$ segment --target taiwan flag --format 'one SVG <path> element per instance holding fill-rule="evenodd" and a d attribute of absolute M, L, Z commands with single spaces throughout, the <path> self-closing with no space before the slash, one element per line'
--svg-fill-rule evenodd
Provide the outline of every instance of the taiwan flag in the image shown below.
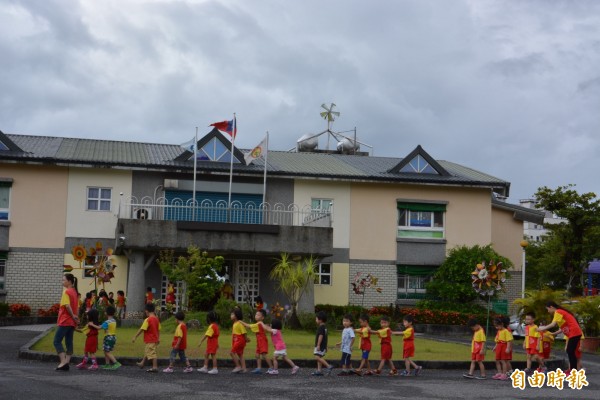
<path fill-rule="evenodd" d="M 234 117 L 234 120 L 224 121 L 214 123 L 209 125 L 209 126 L 213 126 L 219 130 L 227 133 L 234 138 L 236 138 L 235 137 L 237 133 L 237 127 L 236 120 Z"/>

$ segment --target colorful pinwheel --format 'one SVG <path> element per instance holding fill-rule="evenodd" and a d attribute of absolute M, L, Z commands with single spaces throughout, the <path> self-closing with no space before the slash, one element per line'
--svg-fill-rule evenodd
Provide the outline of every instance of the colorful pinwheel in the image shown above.
<path fill-rule="evenodd" d="M 478 294 L 483 295 L 492 296 L 495 292 L 503 290 L 503 285 L 506 280 L 505 275 L 506 271 L 503 267 L 502 262 L 495 263 L 494 261 L 490 261 L 488 265 L 484 260 L 479 264 L 477 264 L 476 268 L 471 274 L 473 288 Z"/>

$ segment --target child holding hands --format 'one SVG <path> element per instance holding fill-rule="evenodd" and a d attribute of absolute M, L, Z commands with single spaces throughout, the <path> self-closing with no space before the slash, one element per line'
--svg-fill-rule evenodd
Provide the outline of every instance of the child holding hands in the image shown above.
<path fill-rule="evenodd" d="M 364 375 L 373 375 L 370 367 L 369 356 L 372 346 L 371 340 L 370 338 L 371 334 L 371 330 L 369 326 L 369 316 L 366 314 L 361 314 L 359 320 L 360 328 L 354 330 L 359 335 L 360 339 L 360 349 L 362 353 L 361 357 L 361 361 L 358 369 L 354 369 L 354 373 L 358 375 L 363 375 L 362 369 L 366 367 L 366 372 L 364 372 Z"/>
<path fill-rule="evenodd" d="M 351 365 L 351 360 L 352 346 L 355 339 L 355 335 L 354 331 L 352 327 L 353 319 L 352 315 L 346 314 L 343 319 L 343 324 L 344 328 L 342 334 L 342 340 L 335 346 L 341 348 L 342 354 L 341 360 L 342 370 L 338 375 L 343 376 L 350 374 L 352 370 Z"/>
<path fill-rule="evenodd" d="M 178 311 L 175 315 L 178 325 L 175 332 L 170 357 L 170 361 L 169 366 L 162 372 L 169 373 L 174 372 L 173 368 L 177 354 L 181 361 L 185 362 L 186 368 L 182 371 L 185 373 L 189 373 L 193 371 L 189 361 L 185 353 L 187 346 L 187 326 L 184 321 L 185 315 L 182 311 Z"/>

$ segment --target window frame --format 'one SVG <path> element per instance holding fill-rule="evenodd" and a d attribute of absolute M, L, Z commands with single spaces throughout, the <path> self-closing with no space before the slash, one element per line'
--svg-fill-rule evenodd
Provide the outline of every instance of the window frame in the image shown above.
<path fill-rule="evenodd" d="M 426 290 L 425 285 L 432 280 L 432 275 L 419 275 L 401 274 L 397 274 L 397 295 L 399 299 L 402 294 L 405 297 L 410 294 L 416 293 L 421 294 L 425 294 Z M 419 287 L 411 287 L 411 281 L 418 281 Z M 401 278 L 404 282 L 403 287 L 400 286 Z"/>
<path fill-rule="evenodd" d="M 0 257 L 0 291 L 4 291 L 6 288 L 6 276 L 7 262 L 6 258 L 4 258 Z"/>
<path fill-rule="evenodd" d="M 333 206 L 333 199 L 329 198 L 311 198 L 311 211 L 316 212 L 331 211 L 331 210 Z M 327 207 L 323 207 L 323 202 L 329 202 L 329 206 Z M 317 207 L 314 206 L 315 202 L 319 202 Z"/>
<path fill-rule="evenodd" d="M 315 266 L 315 271 L 316 279 L 315 285 L 326 286 L 332 286 L 333 267 L 333 263 L 319 263 L 319 264 Z M 329 272 L 323 272 L 323 268 L 321 268 L 325 265 L 329 266 Z M 327 283 L 323 283 L 323 277 L 327 277 L 329 278 L 329 282 Z"/>
<path fill-rule="evenodd" d="M 10 220 L 11 215 L 10 210 L 12 191 L 12 186 L 10 185 L 0 185 L 0 189 L 5 188 L 7 189 L 8 193 L 8 202 L 7 207 L 0 207 L 0 221 L 10 221 L 11 219 Z M 3 217 L 3 215 L 6 215 L 6 218 Z"/>
<path fill-rule="evenodd" d="M 431 204 L 415 202 L 413 207 L 407 206 L 405 202 L 397 202 L 397 238 L 402 239 L 406 238 L 411 239 L 425 239 L 444 240 L 446 231 L 446 210 L 427 210 L 428 207 L 435 206 L 435 204 Z M 420 210 L 410 208 L 419 208 L 420 203 L 426 209 Z M 429 225 L 425 225 L 423 221 L 428 221 Z M 403 208 L 400 203 L 404 204 Z"/>
<path fill-rule="evenodd" d="M 112 212 L 112 193 L 113 187 L 91 186 L 86 187 L 86 211 L 105 212 Z M 98 197 L 91 197 L 89 191 L 93 189 L 98 190 Z M 103 198 L 102 195 L 103 191 L 110 191 L 110 198 Z M 90 208 L 90 201 L 97 201 L 97 208 Z M 102 202 L 108 202 L 109 208 L 107 209 L 101 209 Z"/>

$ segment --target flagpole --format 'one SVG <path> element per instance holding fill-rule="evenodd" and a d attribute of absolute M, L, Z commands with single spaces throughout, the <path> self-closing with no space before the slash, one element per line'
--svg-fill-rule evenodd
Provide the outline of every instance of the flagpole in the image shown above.
<path fill-rule="evenodd" d="M 264 204 L 266 200 L 266 188 L 267 168 L 268 155 L 269 141 L 269 133 L 267 130 L 266 135 L 266 151 L 264 159 L 264 169 L 263 190 L 263 198 L 262 202 L 264 206 Z"/>
<path fill-rule="evenodd" d="M 195 140 L 193 145 L 194 149 L 194 161 L 193 182 L 193 194 L 192 201 L 193 199 L 192 208 L 193 206 L 192 213 L 192 221 L 195 221 L 196 201 L 196 187 L 197 165 L 197 144 L 198 138 L 197 140 L 198 132 L 198 127 L 196 127 Z"/>
<path fill-rule="evenodd" d="M 233 164 L 234 152 L 234 144 L 236 133 L 236 113 L 234 113 L 233 125 L 232 136 L 231 148 L 230 171 L 229 187 L 228 200 L 228 222 L 232 222 L 230 220 L 231 207 L 232 189 Z"/>

